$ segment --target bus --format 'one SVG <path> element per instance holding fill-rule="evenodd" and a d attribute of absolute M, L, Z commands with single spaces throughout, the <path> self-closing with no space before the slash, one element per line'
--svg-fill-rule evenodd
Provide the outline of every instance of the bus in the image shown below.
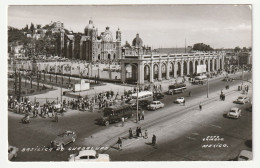
<path fill-rule="evenodd" d="M 138 92 L 138 96 L 137 98 L 137 93 L 135 93 L 131 95 L 132 99 L 135 99 L 135 101 L 138 97 L 138 100 L 143 100 L 153 98 L 153 92 L 149 91 L 140 91 L 142 92 Z"/>
<path fill-rule="evenodd" d="M 134 113 L 134 111 L 131 105 L 127 104 L 117 104 L 119 105 L 115 105 L 105 108 L 103 112 L 104 112 L 103 117 L 101 117 L 97 120 L 98 124 L 104 125 L 107 126 L 112 123 L 120 122 L 122 119 L 123 118 L 127 119 L 132 117 Z"/>
<path fill-rule="evenodd" d="M 186 87 L 186 84 L 182 83 L 177 83 L 173 85 L 169 85 L 167 93 L 168 94 L 172 95 L 176 93 L 180 93 L 181 91 L 181 93 L 185 91 Z"/>
<path fill-rule="evenodd" d="M 194 79 L 193 84 L 202 84 L 202 85 L 206 83 L 207 83 L 208 77 L 204 75 L 200 76 L 196 76 Z"/>

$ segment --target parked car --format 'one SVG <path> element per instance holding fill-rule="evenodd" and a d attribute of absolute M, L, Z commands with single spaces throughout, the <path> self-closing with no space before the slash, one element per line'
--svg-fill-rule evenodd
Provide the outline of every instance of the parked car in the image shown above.
<path fill-rule="evenodd" d="M 19 149 L 18 148 L 13 146 L 9 146 L 8 149 L 8 160 L 10 160 L 11 162 L 12 159 L 17 157 L 17 153 Z"/>
<path fill-rule="evenodd" d="M 179 104 L 184 102 L 185 100 L 185 98 L 183 97 L 179 97 L 173 102 L 178 103 L 179 103 Z"/>
<path fill-rule="evenodd" d="M 147 107 L 148 110 L 155 110 L 161 108 L 165 107 L 164 106 L 164 104 L 162 102 L 158 101 L 152 101 Z"/>
<path fill-rule="evenodd" d="M 242 150 L 238 156 L 238 161 L 245 161 L 252 160 L 253 156 L 252 152 L 247 150 Z"/>
<path fill-rule="evenodd" d="M 226 77 L 221 81 L 224 81 L 229 82 L 227 81 L 233 82 L 235 79 L 234 78 Z"/>
<path fill-rule="evenodd" d="M 248 103 L 249 102 L 249 98 L 245 96 L 239 96 L 235 102 L 234 100 L 234 103 L 243 104 Z"/>
<path fill-rule="evenodd" d="M 94 150 L 83 150 L 81 151 L 80 151 L 78 155 L 75 154 L 71 154 L 69 158 L 68 157 L 68 161 L 73 162 L 109 162 L 110 160 L 110 158 L 108 154 L 99 154 Z"/>
<path fill-rule="evenodd" d="M 51 142 L 51 147 L 57 149 L 64 149 L 64 146 L 72 142 L 75 142 L 76 138 L 77 137 L 75 132 L 71 131 L 66 131 L 63 133 L 58 135 L 56 139 L 55 140 Z"/>
<path fill-rule="evenodd" d="M 239 118 L 241 115 L 241 109 L 237 108 L 238 107 L 233 107 L 233 109 L 232 107 L 228 113 L 227 112 L 227 117 L 232 118 Z"/>

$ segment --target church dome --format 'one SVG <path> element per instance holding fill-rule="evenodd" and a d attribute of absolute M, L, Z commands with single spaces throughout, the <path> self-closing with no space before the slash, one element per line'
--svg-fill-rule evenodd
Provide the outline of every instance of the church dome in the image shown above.
<path fill-rule="evenodd" d="M 85 35 L 89 35 L 89 32 L 93 30 L 95 27 L 92 20 L 89 20 L 89 24 L 86 26 L 84 30 L 85 34 Z"/>
<path fill-rule="evenodd" d="M 142 47 L 143 43 L 142 39 L 138 36 L 140 35 L 138 33 L 135 38 L 134 38 L 132 42 L 132 46 L 138 47 Z"/>
<path fill-rule="evenodd" d="M 110 32 L 109 27 L 106 27 L 106 29 L 104 33 L 103 32 L 102 40 L 105 42 L 112 42 L 113 41 L 113 37 L 111 31 Z"/>

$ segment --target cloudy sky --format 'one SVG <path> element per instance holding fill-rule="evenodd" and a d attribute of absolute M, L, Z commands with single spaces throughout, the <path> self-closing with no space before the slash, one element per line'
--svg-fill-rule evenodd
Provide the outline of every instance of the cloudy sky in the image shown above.
<path fill-rule="evenodd" d="M 122 44 L 126 41 L 131 42 L 138 32 L 145 45 L 153 46 L 153 48 L 164 47 L 184 47 L 186 38 L 187 45 L 192 45 L 199 42 L 205 43 L 210 45 L 214 48 L 233 48 L 237 46 L 243 47 L 247 47 L 251 46 L 251 26 L 252 12 L 250 6 L 246 5 L 139 5 L 117 6 L 112 6 L 10 6 L 8 9 L 8 26 L 12 26 L 17 28 L 21 28 L 30 23 L 46 25 L 52 21 L 60 21 L 64 23 L 65 28 L 73 30 L 75 32 L 83 32 L 85 27 L 88 23 L 90 18 L 94 20 L 94 24 L 98 29 L 99 33 L 104 31 L 106 26 L 109 26 L 115 38 L 115 32 L 119 27 L 122 32 Z"/>

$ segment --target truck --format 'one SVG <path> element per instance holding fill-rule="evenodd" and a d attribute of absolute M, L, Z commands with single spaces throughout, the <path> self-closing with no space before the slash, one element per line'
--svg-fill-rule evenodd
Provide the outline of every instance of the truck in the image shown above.
<path fill-rule="evenodd" d="M 176 83 L 172 85 L 169 85 L 168 89 L 167 94 L 172 95 L 176 93 L 180 93 L 181 91 L 181 93 L 185 91 L 186 87 L 186 84 L 182 83 Z"/>

